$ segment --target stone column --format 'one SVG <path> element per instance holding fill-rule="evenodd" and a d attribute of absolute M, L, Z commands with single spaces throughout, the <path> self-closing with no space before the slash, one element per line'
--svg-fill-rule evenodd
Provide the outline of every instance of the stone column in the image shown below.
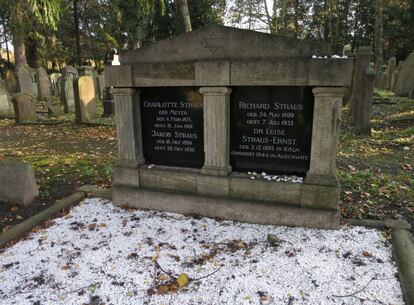
<path fill-rule="evenodd" d="M 200 173 L 207 175 L 226 176 L 231 172 L 231 168 L 229 164 L 230 129 L 230 97 L 231 89 L 226 87 L 202 87 L 199 92 L 203 95 L 204 129 L 204 143 L 205 161 Z"/>
<path fill-rule="evenodd" d="M 336 160 L 338 136 L 339 134 L 342 100 L 344 93 L 344 89 L 336 87 L 318 87 L 313 89 L 314 97 L 315 95 L 313 122 L 310 167 L 307 173 L 305 182 L 309 184 L 333 186 L 338 186 L 336 175 Z"/>
<path fill-rule="evenodd" d="M 115 102 L 115 114 L 117 130 L 118 153 L 117 166 L 123 167 L 136 168 L 140 165 L 146 163 L 143 155 L 140 108 L 139 101 L 139 90 L 134 88 L 113 88 L 112 92 Z"/>

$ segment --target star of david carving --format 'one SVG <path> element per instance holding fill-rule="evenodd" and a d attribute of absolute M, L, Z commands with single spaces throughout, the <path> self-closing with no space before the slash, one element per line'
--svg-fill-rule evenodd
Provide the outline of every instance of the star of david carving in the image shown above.
<path fill-rule="evenodd" d="M 212 32 L 208 37 L 203 37 L 205 48 L 208 48 L 213 55 L 217 53 L 219 50 L 219 49 L 223 48 L 223 42 L 225 38 L 223 37 L 219 37 L 216 32 Z"/>

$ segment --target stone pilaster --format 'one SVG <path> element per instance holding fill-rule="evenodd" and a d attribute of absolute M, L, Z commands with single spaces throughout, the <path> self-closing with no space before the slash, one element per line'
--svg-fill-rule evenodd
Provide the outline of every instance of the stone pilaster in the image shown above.
<path fill-rule="evenodd" d="M 310 167 L 307 173 L 305 182 L 308 184 L 334 186 L 338 185 L 336 174 L 336 160 L 340 122 L 342 100 L 344 93 L 344 89 L 336 87 L 318 87 L 313 89 L 314 97 L 315 95 L 313 122 Z"/>
<path fill-rule="evenodd" d="M 115 105 L 115 114 L 117 130 L 117 138 L 118 150 L 117 167 L 136 168 L 140 165 L 145 163 L 145 160 L 143 156 L 141 120 L 139 100 L 139 90 L 134 88 L 113 88 L 112 93 L 114 97 Z"/>
<path fill-rule="evenodd" d="M 201 169 L 201 173 L 207 175 L 227 176 L 232 171 L 229 162 L 230 132 L 230 97 L 231 89 L 226 87 L 202 87 L 199 92 L 203 95 L 204 129 L 204 142 L 205 162 L 203 168 Z"/>

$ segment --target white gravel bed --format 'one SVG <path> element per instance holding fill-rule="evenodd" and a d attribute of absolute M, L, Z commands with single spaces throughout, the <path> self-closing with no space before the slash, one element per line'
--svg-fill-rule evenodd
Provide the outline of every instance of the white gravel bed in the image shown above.
<path fill-rule="evenodd" d="M 230 221 L 219 221 L 207 218 L 193 218 L 175 214 L 136 210 L 127 210 L 115 207 L 109 201 L 100 199 L 87 199 L 65 217 L 56 219 L 49 228 L 33 233 L 27 238 L 0 253 L 0 305 L 23 304 L 37 305 L 52 304 L 78 305 L 141 304 L 233 304 L 313 304 L 384 304 L 391 305 L 403 304 L 402 294 L 390 248 L 385 242 L 381 231 L 359 227 L 343 227 L 339 230 L 316 230 L 247 224 Z M 268 240 L 268 234 L 275 234 L 272 244 Z M 191 279 L 187 282 L 182 280 L 186 275 Z"/>

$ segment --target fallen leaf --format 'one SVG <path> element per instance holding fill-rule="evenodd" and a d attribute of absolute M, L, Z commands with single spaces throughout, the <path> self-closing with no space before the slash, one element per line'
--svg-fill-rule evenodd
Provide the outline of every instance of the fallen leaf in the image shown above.
<path fill-rule="evenodd" d="M 177 281 L 177 282 L 179 286 L 179 288 L 181 288 L 187 285 L 189 281 L 189 278 L 187 274 L 186 273 L 182 273 L 178 276 Z"/>

